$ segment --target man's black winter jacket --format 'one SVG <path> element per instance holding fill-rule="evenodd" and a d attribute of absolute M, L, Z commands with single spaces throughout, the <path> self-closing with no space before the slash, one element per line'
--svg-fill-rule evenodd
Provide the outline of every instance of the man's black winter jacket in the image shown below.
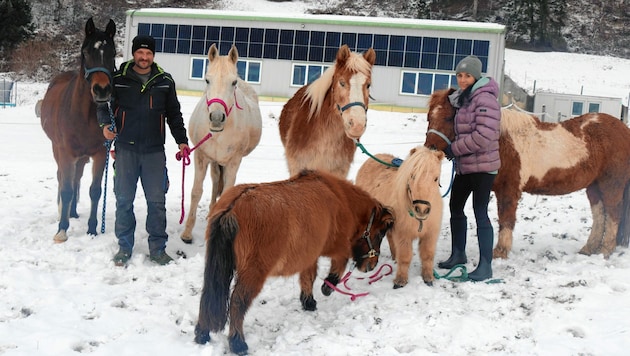
<path fill-rule="evenodd" d="M 114 89 L 111 106 L 115 119 L 115 125 L 117 132 L 116 145 L 136 152 L 147 153 L 163 151 L 165 142 L 165 122 L 169 125 L 170 131 L 177 144 L 188 143 L 187 135 L 182 116 L 180 103 L 177 98 L 175 84 L 171 76 L 155 63 L 153 63 L 149 80 L 143 84 L 141 80 L 132 69 L 135 63 L 131 60 L 122 64 L 119 70 L 113 75 Z M 98 105 L 98 119 L 101 126 L 111 124 L 111 118 L 107 104 Z"/>

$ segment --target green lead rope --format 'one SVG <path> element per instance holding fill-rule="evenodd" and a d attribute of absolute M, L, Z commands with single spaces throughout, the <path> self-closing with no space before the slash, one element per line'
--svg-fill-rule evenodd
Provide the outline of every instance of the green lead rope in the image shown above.
<path fill-rule="evenodd" d="M 468 277 L 467 269 L 465 265 L 461 264 L 457 264 L 451 268 L 448 272 L 441 276 L 434 268 L 433 274 L 436 279 L 444 279 L 455 282 L 465 282 L 470 281 L 475 282 Z M 484 283 L 489 284 L 503 283 L 503 279 L 491 279 L 484 282 Z M 458 275 L 452 276 L 453 273 L 457 271 L 457 270 L 461 270 L 461 273 Z"/>

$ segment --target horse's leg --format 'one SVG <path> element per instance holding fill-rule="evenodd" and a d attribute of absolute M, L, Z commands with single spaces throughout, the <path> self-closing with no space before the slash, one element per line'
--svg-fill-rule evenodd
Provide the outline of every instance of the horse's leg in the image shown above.
<path fill-rule="evenodd" d="M 427 229 L 427 231 L 420 237 L 418 245 L 419 254 L 421 262 L 421 273 L 424 283 L 429 286 L 432 286 L 435 278 L 433 272 L 434 260 L 439 231 L 433 231 L 433 229 Z"/>
<path fill-rule="evenodd" d="M 324 280 L 335 286 L 340 282 L 341 276 L 344 271 L 348 260 L 343 258 L 332 258 L 331 261 L 331 266 L 328 277 Z M 321 291 L 325 296 L 329 296 L 334 290 L 325 282 L 321 285 Z"/>
<path fill-rule="evenodd" d="M 58 165 L 58 177 L 59 191 L 58 200 L 60 207 L 58 230 L 54 237 L 54 241 L 58 243 L 65 242 L 67 239 L 67 230 L 69 226 L 69 220 L 70 210 L 74 194 L 73 180 L 75 175 L 75 161 L 70 156 L 55 153 L 55 157 L 58 157 L 57 163 Z"/>
<path fill-rule="evenodd" d="M 392 258 L 392 260 L 396 261 L 396 248 L 394 240 L 393 240 L 391 231 L 387 233 L 387 237 L 388 245 L 389 245 Z"/>
<path fill-rule="evenodd" d="M 212 161 L 210 164 L 210 172 L 212 183 L 212 194 L 210 204 L 211 208 L 216 202 L 218 197 L 222 191 L 223 187 L 222 176 L 222 172 L 223 168 L 216 162 Z"/>
<path fill-rule="evenodd" d="M 413 255 L 413 249 L 412 242 L 415 237 L 415 234 L 402 236 L 401 231 L 396 231 L 394 234 L 393 239 L 396 246 L 397 256 L 397 269 L 396 276 L 393 282 L 394 284 L 394 289 L 402 288 L 408 284 L 408 271 Z"/>
<path fill-rule="evenodd" d="M 316 262 L 301 272 L 299 276 L 300 286 L 301 288 L 300 299 L 303 309 L 307 311 L 315 311 L 317 303 L 313 295 L 313 285 L 316 277 L 317 271 L 317 260 Z"/>
<path fill-rule="evenodd" d="M 202 152 L 198 151 L 194 151 L 194 181 L 191 193 L 191 201 L 189 206 L 188 217 L 187 217 L 184 230 L 180 236 L 183 241 L 191 244 L 193 239 L 192 232 L 196 222 L 196 213 L 199 202 L 203 194 L 203 183 L 207 172 L 208 162 Z"/>
<path fill-rule="evenodd" d="M 219 182 L 223 183 L 219 186 L 217 198 L 221 196 L 224 191 L 234 186 L 236 181 L 237 174 L 242 160 L 243 159 L 239 157 L 232 160 L 226 165 L 222 168 L 221 174 Z"/>
<path fill-rule="evenodd" d="M 512 248 L 513 236 L 513 232 L 516 220 L 516 212 L 519 200 L 521 198 L 522 192 L 517 185 L 511 186 L 503 184 L 499 189 L 496 189 L 497 185 L 496 181 L 494 185 L 497 202 L 497 206 L 499 222 L 499 238 L 497 244 L 494 249 L 493 257 L 507 259 L 508 255 Z"/>
<path fill-rule="evenodd" d="M 586 244 L 580 251 L 581 254 L 589 255 L 601 252 L 607 259 L 614 251 L 616 247 L 616 240 L 617 232 L 621 218 L 621 211 L 623 191 L 624 187 L 618 187 L 618 185 L 606 184 L 608 182 L 603 182 L 606 186 L 613 187 L 612 192 L 610 189 L 605 191 L 601 190 L 602 182 L 598 182 L 590 185 L 586 190 L 591 205 L 593 224 L 589 237 Z"/>
<path fill-rule="evenodd" d="M 108 153 L 105 147 L 102 151 L 92 156 L 92 180 L 89 191 L 91 203 L 90 213 L 88 221 L 88 229 L 87 234 L 92 235 L 96 235 L 97 233 L 96 227 L 98 222 L 97 217 L 98 204 L 102 193 L 102 183 L 106 158 Z"/>
<path fill-rule="evenodd" d="M 69 216 L 72 218 L 78 218 L 77 206 L 80 196 L 80 185 L 81 179 L 83 175 L 85 165 L 89 162 L 89 157 L 83 156 L 77 159 L 75 164 L 75 168 L 73 180 L 73 195 L 72 200 L 70 206 Z"/>
<path fill-rule="evenodd" d="M 580 254 L 589 255 L 599 252 L 601 248 L 605 231 L 605 212 L 603 203 L 601 197 L 601 193 L 596 185 L 597 184 L 592 184 L 585 189 L 590 203 L 592 216 L 592 225 L 590 234 L 586 243 L 579 252 Z"/>
<path fill-rule="evenodd" d="M 261 291 L 266 278 L 266 274 L 260 270 L 258 265 L 251 261 L 245 262 L 250 264 L 250 268 L 245 271 L 238 271 L 236 280 L 231 297 L 229 312 L 230 313 L 229 324 L 229 341 L 230 349 L 234 354 L 243 355 L 247 353 L 248 347 L 244 337 L 243 326 L 244 317 L 253 300 Z"/>

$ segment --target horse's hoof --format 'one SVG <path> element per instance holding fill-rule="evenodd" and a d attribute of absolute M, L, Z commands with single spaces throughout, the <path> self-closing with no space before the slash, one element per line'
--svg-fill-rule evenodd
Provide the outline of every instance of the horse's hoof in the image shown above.
<path fill-rule="evenodd" d="M 433 285 L 433 281 L 425 281 L 427 280 L 424 281 L 425 285 L 426 285 L 430 287 L 434 286 Z"/>
<path fill-rule="evenodd" d="M 404 278 L 395 278 L 393 282 L 394 284 L 394 289 L 398 289 L 403 287 L 407 285 L 408 283 L 408 279 Z"/>
<path fill-rule="evenodd" d="M 202 345 L 210 341 L 210 337 L 209 332 L 208 330 L 200 330 L 199 326 L 198 324 L 195 328 L 195 339 L 194 337 L 195 342 Z"/>
<path fill-rule="evenodd" d="M 63 243 L 67 241 L 68 237 L 65 230 L 61 230 L 63 231 L 59 231 L 54 237 L 54 242 L 57 243 Z"/>
<path fill-rule="evenodd" d="M 229 338 L 229 340 L 230 350 L 234 353 L 238 355 L 247 355 L 248 351 L 248 346 L 246 342 L 240 337 L 236 335 Z"/>
<path fill-rule="evenodd" d="M 317 304 L 315 300 L 312 295 L 306 295 L 303 293 L 300 294 L 300 299 L 302 306 L 305 311 L 314 311 L 317 309 L 316 306 Z"/>
<path fill-rule="evenodd" d="M 322 294 L 325 296 L 329 296 L 332 294 L 333 290 L 328 284 L 324 283 L 323 282 L 321 289 Z"/>
<path fill-rule="evenodd" d="M 192 237 L 185 236 L 181 236 L 181 240 L 185 243 L 188 244 L 192 244 L 193 240 Z"/>
<path fill-rule="evenodd" d="M 500 248 L 498 247 L 493 250 L 493 258 L 496 258 L 507 259 L 508 255 L 508 253 L 504 248 Z"/>
<path fill-rule="evenodd" d="M 589 247 L 585 246 L 577 253 L 584 255 L 589 256 L 593 254 L 593 253 Z"/>

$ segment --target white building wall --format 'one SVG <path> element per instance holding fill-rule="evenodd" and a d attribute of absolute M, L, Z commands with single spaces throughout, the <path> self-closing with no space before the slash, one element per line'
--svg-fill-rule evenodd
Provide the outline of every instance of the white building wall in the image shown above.
<path fill-rule="evenodd" d="M 505 41 L 505 34 L 503 25 L 464 22 L 353 17 L 324 15 L 303 15 L 308 20 L 317 19 L 317 24 L 306 21 L 301 22 L 299 16 L 278 21 L 278 15 L 274 15 L 273 22 L 266 22 L 265 18 L 270 15 L 259 14 L 260 20 L 252 21 L 249 13 L 228 12 L 212 10 L 172 9 L 143 9 L 135 11 L 128 11 L 127 16 L 125 44 L 125 59 L 131 58 L 131 40 L 138 34 L 138 23 L 184 24 L 206 26 L 263 27 L 282 29 L 328 31 L 347 31 L 351 32 L 408 36 L 412 35 L 426 37 L 456 38 L 490 41 L 486 75 L 493 77 L 502 85 L 503 77 Z M 429 71 L 425 69 L 393 67 L 377 65 L 373 68 L 371 93 L 375 103 L 417 108 L 426 108 L 430 95 L 412 95 L 400 93 L 402 71 Z M 252 84 L 259 95 L 289 98 L 300 88 L 290 86 L 293 63 L 299 63 L 288 60 L 273 60 L 261 58 L 254 60 L 262 62 L 261 79 L 260 84 Z M 206 82 L 196 79 L 190 79 L 190 55 L 157 52 L 155 59 L 166 71 L 172 74 L 179 90 L 203 90 Z M 419 23 L 426 24 L 424 29 L 417 29 Z M 451 72 L 440 71 L 444 74 L 455 74 Z M 395 25 L 383 25 L 390 22 Z M 232 17 L 225 18 L 226 13 Z"/>

